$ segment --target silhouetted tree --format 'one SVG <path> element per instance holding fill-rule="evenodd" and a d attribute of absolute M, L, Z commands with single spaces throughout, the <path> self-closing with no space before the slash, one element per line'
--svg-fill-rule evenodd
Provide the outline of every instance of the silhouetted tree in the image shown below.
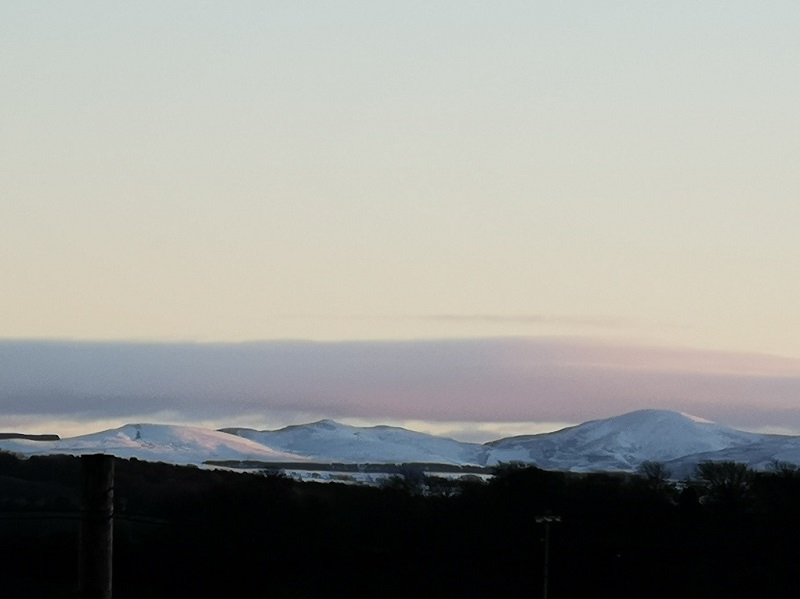
<path fill-rule="evenodd" d="M 800 466 L 789 462 L 774 460 L 768 467 L 768 471 L 784 478 L 791 478 L 800 477 Z"/>
<path fill-rule="evenodd" d="M 661 462 L 647 460 L 641 463 L 637 470 L 638 474 L 644 478 L 649 488 L 656 491 L 662 491 L 668 487 L 671 474 L 670 470 Z"/>
<path fill-rule="evenodd" d="M 721 461 L 715 462 L 708 461 L 699 463 L 695 472 L 705 492 L 704 500 L 731 507 L 742 506 L 748 498 L 753 480 L 753 472 L 744 464 L 731 461 Z"/>

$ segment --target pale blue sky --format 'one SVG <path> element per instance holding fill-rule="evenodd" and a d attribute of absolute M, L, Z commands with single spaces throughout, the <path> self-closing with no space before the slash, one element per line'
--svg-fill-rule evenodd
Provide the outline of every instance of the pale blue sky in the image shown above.
<path fill-rule="evenodd" d="M 800 5 L 796 2 L 226 2 L 3 3 L 0 16 L 0 339 L 46 339 L 179 341 L 436 339 L 556 335 L 590 340 L 800 357 L 800 169 Z"/>

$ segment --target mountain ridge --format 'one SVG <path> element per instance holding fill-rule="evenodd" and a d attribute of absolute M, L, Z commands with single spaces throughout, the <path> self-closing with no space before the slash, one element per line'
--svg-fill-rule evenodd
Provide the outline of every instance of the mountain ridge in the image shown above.
<path fill-rule="evenodd" d="M 328 419 L 271 430 L 259 430 L 243 427 L 228 427 L 217 430 L 178 425 L 154 424 L 131 424 L 115 429 L 60 440 L 0 439 L 0 449 L 26 456 L 48 453 L 79 455 L 86 453 L 109 453 L 120 457 L 200 465 L 211 461 L 286 462 L 364 464 L 431 463 L 468 466 L 492 466 L 509 462 L 522 462 L 545 469 L 581 472 L 615 471 L 634 472 L 643 461 L 661 461 L 677 473 L 687 473 L 700 461 L 732 459 L 762 470 L 777 460 L 800 465 L 800 437 L 746 432 L 671 410 L 645 409 L 587 422 L 546 433 L 505 437 L 482 444 L 465 442 L 393 426 L 381 425 L 362 427 L 344 424 Z"/>

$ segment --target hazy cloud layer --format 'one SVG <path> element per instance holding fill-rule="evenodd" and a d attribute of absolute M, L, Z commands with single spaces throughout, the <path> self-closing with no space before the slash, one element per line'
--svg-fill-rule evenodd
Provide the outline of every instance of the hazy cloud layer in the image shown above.
<path fill-rule="evenodd" d="M 454 313 L 450 314 L 441 313 L 435 314 L 405 315 L 407 316 L 365 314 L 361 315 L 335 316 L 320 314 L 294 314 L 281 316 L 283 318 L 296 320 L 311 319 L 322 321 L 328 320 L 377 321 L 415 321 L 466 324 L 543 325 L 596 328 L 630 328 L 638 323 L 629 319 L 594 316 L 572 316 L 549 314 L 530 314 Z"/>
<path fill-rule="evenodd" d="M 511 315 L 489 314 L 434 314 L 416 317 L 421 320 L 440 322 L 479 324 L 543 325 L 573 327 L 602 328 L 616 328 L 631 327 L 632 322 L 622 318 L 608 318 L 589 316 L 580 317 L 540 314 L 521 314 Z"/>
<path fill-rule="evenodd" d="M 167 412 L 184 421 L 231 421 L 269 412 L 284 411 L 318 414 L 335 418 L 485 422 L 542 421 L 578 422 L 647 407 L 673 408 L 739 427 L 800 427 L 800 361 L 769 356 L 605 344 L 577 339 L 541 338 L 386 342 L 272 342 L 237 344 L 166 344 L 0 341 L 0 416 L 39 415 L 97 420 Z"/>

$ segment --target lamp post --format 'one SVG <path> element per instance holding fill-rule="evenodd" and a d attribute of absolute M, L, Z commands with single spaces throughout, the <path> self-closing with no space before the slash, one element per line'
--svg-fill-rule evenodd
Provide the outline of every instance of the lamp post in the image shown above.
<path fill-rule="evenodd" d="M 536 516 L 535 521 L 539 524 L 544 524 L 545 529 L 544 544 L 544 558 L 543 581 L 543 599 L 548 599 L 549 568 L 549 552 L 550 530 L 550 525 L 553 523 L 561 523 L 561 517 L 548 514 L 540 516 Z"/>

